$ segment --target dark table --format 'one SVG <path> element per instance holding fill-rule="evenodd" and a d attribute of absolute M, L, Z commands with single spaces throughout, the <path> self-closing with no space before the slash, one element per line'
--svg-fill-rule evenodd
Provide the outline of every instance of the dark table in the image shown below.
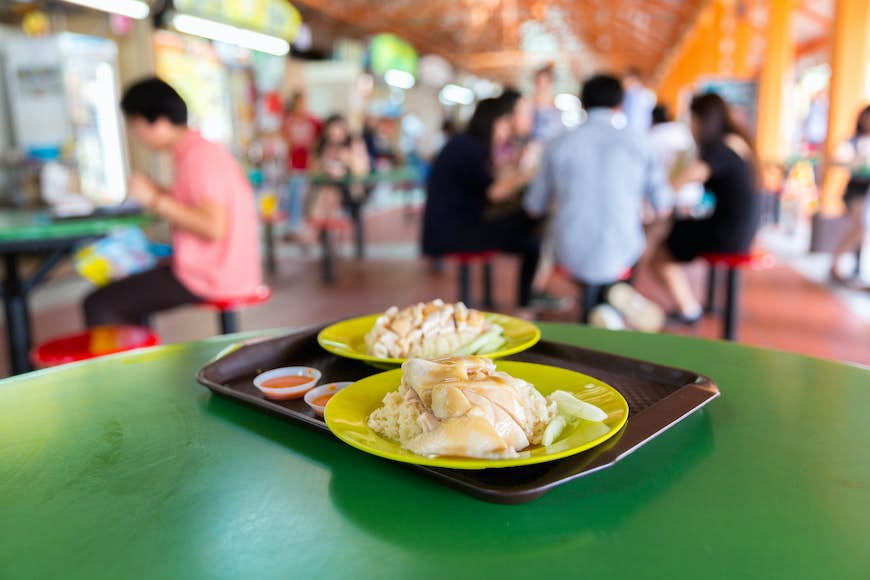
<path fill-rule="evenodd" d="M 336 179 L 325 174 L 311 174 L 309 178 L 312 185 L 332 185 L 342 187 L 347 187 L 351 185 L 359 185 L 370 188 L 383 183 L 398 184 L 416 184 L 420 179 L 419 173 L 414 167 L 405 166 L 383 171 L 374 171 L 364 176 L 352 176 L 341 179 Z M 356 200 L 352 199 L 344 199 L 344 204 L 354 226 L 355 255 L 357 259 L 363 259 L 365 254 L 364 236 L 364 226 L 362 216 L 362 211 L 365 203 L 365 199 Z"/>
<path fill-rule="evenodd" d="M 54 267 L 80 243 L 102 237 L 116 227 L 147 224 L 152 219 L 144 215 L 56 220 L 46 211 L 7 210 L 0 210 L 0 252 L 4 260 L 5 273 L 2 283 L 2 289 L 11 374 L 17 374 L 31 370 L 29 354 L 31 345 L 30 318 L 28 304 L 29 294 L 41 283 Z M 26 276 L 21 272 L 20 264 L 22 255 L 37 255 L 41 260 L 35 271 Z"/>

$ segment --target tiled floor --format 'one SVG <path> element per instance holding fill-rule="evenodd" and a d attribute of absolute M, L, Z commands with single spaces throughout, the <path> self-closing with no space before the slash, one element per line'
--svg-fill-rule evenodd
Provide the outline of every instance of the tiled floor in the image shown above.
<path fill-rule="evenodd" d="M 400 208 L 372 215 L 367 219 L 368 257 L 363 263 L 352 260 L 347 247 L 337 266 L 338 278 L 335 286 L 325 287 L 320 282 L 316 251 L 305 253 L 294 247 L 284 246 L 279 250 L 280 272 L 269 281 L 275 292 L 270 303 L 242 312 L 240 319 L 242 329 L 247 330 L 313 324 L 358 314 L 380 311 L 391 304 L 401 305 L 437 297 L 453 300 L 456 294 L 455 271 L 449 264 L 443 273 L 433 273 L 427 261 L 416 257 L 417 219 Z M 745 273 L 740 340 L 748 344 L 797 352 L 803 354 L 870 365 L 870 322 L 848 307 L 848 302 L 784 264 L 770 270 Z M 34 311 L 34 338 L 38 341 L 81 328 L 78 304 L 86 287 L 76 281 L 68 280 L 54 283 L 36 296 Z M 156 317 L 155 324 L 166 343 L 198 339 L 214 334 L 217 330 L 215 313 L 197 307 L 185 307 Z M 516 283 L 516 263 L 511 257 L 500 257 L 496 264 L 496 300 L 500 309 L 510 311 Z M 706 319 L 694 329 L 676 328 L 667 331 L 712 338 L 719 336 L 720 322 L 714 319 Z M 649 296 L 664 302 L 665 298 L 646 273 L 640 272 L 638 287 Z M 569 296 L 576 292 L 571 284 L 558 280 L 551 287 L 555 291 Z M 573 310 L 547 315 L 548 320 L 574 321 L 577 313 Z M 692 277 L 699 289 L 704 276 L 703 266 L 692 268 Z M 0 338 L 0 372 L 6 372 L 5 344 Z"/>

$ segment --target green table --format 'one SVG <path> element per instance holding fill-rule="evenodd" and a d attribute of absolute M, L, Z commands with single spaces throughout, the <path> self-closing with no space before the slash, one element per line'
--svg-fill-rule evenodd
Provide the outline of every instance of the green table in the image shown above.
<path fill-rule="evenodd" d="M 344 187 L 356 184 L 371 187 L 382 183 L 399 184 L 405 183 L 412 184 L 417 184 L 420 179 L 419 171 L 413 167 L 403 166 L 383 171 L 374 171 L 362 176 L 349 176 L 341 179 L 337 179 L 322 173 L 311 173 L 308 178 L 313 185 L 332 185 Z M 356 199 L 348 195 L 342 201 L 349 214 L 354 227 L 354 235 L 355 257 L 359 260 L 363 259 L 365 254 L 364 231 L 364 223 L 362 217 L 362 210 L 367 198 Z M 321 241 L 323 252 L 323 278 L 325 283 L 332 283 L 333 279 L 331 257 L 333 251 L 328 230 L 324 229 L 321 233 Z"/>
<path fill-rule="evenodd" d="M 3 256 L 5 267 L 5 276 L 2 283 L 2 288 L 11 373 L 16 374 L 30 370 L 29 352 L 31 344 L 28 294 L 44 280 L 45 276 L 79 243 L 100 237 L 115 228 L 126 225 L 144 225 L 153 219 L 144 215 L 56 220 L 46 211 L 0 210 L 0 252 Z M 38 254 L 43 260 L 29 277 L 22 276 L 20 269 L 20 257 L 24 254 Z"/>
<path fill-rule="evenodd" d="M 7 578 L 608 578 L 867 578 L 870 571 L 870 463 L 867 450 L 870 372 L 858 367 L 728 343 L 549 324 L 542 325 L 545 337 L 691 369 L 715 378 L 723 396 L 609 469 L 565 485 L 528 504 L 508 506 L 480 502 L 387 461 L 364 454 L 340 442 L 217 397 L 193 381 L 196 370 L 232 339 L 227 337 L 121 355 L 0 381 L 0 577 Z"/>
<path fill-rule="evenodd" d="M 340 179 L 335 178 L 323 173 L 311 173 L 308 178 L 312 184 L 319 185 L 329 184 L 340 185 L 361 184 L 371 186 L 383 183 L 396 183 L 415 182 L 419 181 L 420 177 L 419 171 L 415 168 L 410 166 L 403 166 L 382 171 L 373 171 L 363 176 L 351 176 Z"/>

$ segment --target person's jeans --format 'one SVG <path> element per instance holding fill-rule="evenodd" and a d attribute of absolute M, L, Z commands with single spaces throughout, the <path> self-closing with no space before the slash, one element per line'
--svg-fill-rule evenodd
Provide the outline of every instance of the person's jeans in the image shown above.
<path fill-rule="evenodd" d="M 287 192 L 282 209 L 289 216 L 288 223 L 291 230 L 299 228 L 302 224 L 304 220 L 304 212 L 305 202 L 308 186 L 308 181 L 306 176 L 301 173 L 295 173 L 290 176 L 287 188 Z"/>

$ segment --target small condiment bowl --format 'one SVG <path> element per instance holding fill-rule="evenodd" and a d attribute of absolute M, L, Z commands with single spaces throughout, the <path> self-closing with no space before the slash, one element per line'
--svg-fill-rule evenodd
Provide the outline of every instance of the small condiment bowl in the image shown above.
<path fill-rule="evenodd" d="M 304 400 L 317 415 L 323 416 L 325 407 L 329 398 L 337 392 L 345 388 L 353 383 L 351 380 L 344 382 L 337 382 L 325 384 L 309 390 L 305 395 Z M 322 401 L 323 396 L 328 398 Z"/>
<path fill-rule="evenodd" d="M 254 384 L 267 398 L 281 400 L 295 399 L 303 396 L 318 383 L 321 377 L 321 372 L 314 368 L 299 366 L 277 368 L 257 375 L 254 379 Z M 291 386 L 266 386 L 271 381 L 276 381 L 286 377 L 290 380 L 303 381 Z"/>

